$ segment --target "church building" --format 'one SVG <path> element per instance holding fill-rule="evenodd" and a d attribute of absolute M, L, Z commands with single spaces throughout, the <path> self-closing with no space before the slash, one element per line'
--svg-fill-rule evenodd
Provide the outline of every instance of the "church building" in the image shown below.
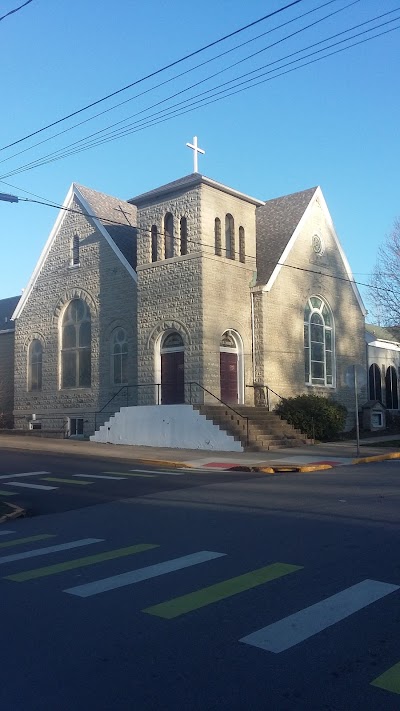
<path fill-rule="evenodd" d="M 14 427 L 63 430 L 70 435 L 90 435 L 121 407 L 145 405 L 225 403 L 233 408 L 252 404 L 266 394 L 270 408 L 281 398 L 310 392 L 334 398 L 354 413 L 354 396 L 348 376 L 355 364 L 366 368 L 365 309 L 319 186 L 271 200 L 257 199 L 196 172 L 125 201 L 73 183 L 31 278 L 12 315 L 15 332 L 14 381 Z M 8 406 L 0 389 L 1 410 Z M 365 402 L 367 395 L 365 389 L 359 395 Z"/>

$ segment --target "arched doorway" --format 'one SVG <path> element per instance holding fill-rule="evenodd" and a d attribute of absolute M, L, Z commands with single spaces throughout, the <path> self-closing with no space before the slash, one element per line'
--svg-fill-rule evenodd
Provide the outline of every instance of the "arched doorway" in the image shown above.
<path fill-rule="evenodd" d="M 387 409 L 392 409 L 397 410 L 399 405 L 398 401 L 398 397 L 397 376 L 396 369 L 392 366 L 388 366 L 385 377 L 386 395 L 386 405 Z"/>
<path fill-rule="evenodd" d="M 174 331 L 166 334 L 161 341 L 161 400 L 162 404 L 175 404 L 184 403 L 184 344 L 180 334 Z"/>
<path fill-rule="evenodd" d="M 243 356 L 243 348 L 241 338 L 237 332 L 230 330 L 226 330 L 222 336 L 220 344 L 220 381 L 221 401 L 230 404 L 244 403 L 244 379 Z"/>

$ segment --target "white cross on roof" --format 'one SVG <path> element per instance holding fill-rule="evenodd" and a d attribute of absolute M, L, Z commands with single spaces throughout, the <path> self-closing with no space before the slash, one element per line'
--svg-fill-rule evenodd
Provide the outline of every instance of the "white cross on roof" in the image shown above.
<path fill-rule="evenodd" d="M 193 140 L 193 144 L 189 143 L 186 143 L 186 146 L 192 149 L 194 153 L 194 173 L 198 172 L 198 153 L 205 154 L 204 150 L 198 147 L 197 138 L 197 136 L 194 136 Z"/>

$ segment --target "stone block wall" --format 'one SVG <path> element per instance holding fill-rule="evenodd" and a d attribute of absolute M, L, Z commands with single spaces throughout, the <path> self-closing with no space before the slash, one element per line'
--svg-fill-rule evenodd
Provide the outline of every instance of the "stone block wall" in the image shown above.
<path fill-rule="evenodd" d="M 257 288 L 257 300 L 262 299 L 263 311 L 262 333 L 264 350 L 263 363 L 257 364 L 257 368 L 264 367 L 264 382 L 284 398 L 304 393 L 314 393 L 332 397 L 342 402 L 354 416 L 354 391 L 348 384 L 348 375 L 354 363 L 366 368 L 366 353 L 364 336 L 365 320 L 352 286 L 349 282 L 345 267 L 334 237 L 333 226 L 327 218 L 322 207 L 317 201 L 304 224 L 302 231 L 285 261 L 289 266 L 282 267 L 270 291 L 261 291 L 262 287 Z M 333 388 L 305 385 L 304 352 L 304 309 L 311 295 L 319 296 L 328 304 L 333 314 L 335 341 L 335 383 Z M 323 253 L 317 256 L 312 247 L 312 237 L 318 233 L 323 243 Z M 360 393 L 360 404 L 367 399 L 367 390 L 365 386 Z"/>
<path fill-rule="evenodd" d="M 31 293 L 16 324 L 15 349 L 15 419 L 17 427 L 26 428 L 33 412 L 41 419 L 43 428 L 61 428 L 65 423 L 68 415 L 85 416 L 85 429 L 88 434 L 93 430 L 94 414 L 121 388 L 111 383 L 111 336 L 114 329 L 120 326 L 126 329 L 128 336 L 129 360 L 129 382 L 137 383 L 136 328 L 136 283 L 120 261 L 101 233 L 96 230 L 91 221 L 82 215 L 68 212 L 63 219 Z M 60 354 L 60 341 L 62 316 L 67 305 L 73 298 L 82 298 L 89 307 L 91 316 L 92 338 L 91 362 L 92 366 L 91 388 L 61 389 Z M 29 344 L 35 337 L 41 341 L 43 349 L 43 382 L 41 391 L 29 391 L 27 379 L 27 360 Z M 80 234 L 80 265 L 71 266 L 71 245 L 74 234 Z M 80 211 L 80 204 L 75 198 L 72 209 Z"/>

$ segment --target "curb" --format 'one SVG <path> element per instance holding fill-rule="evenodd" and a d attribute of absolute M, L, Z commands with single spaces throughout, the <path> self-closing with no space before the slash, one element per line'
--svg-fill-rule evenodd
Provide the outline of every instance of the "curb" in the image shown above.
<path fill-rule="evenodd" d="M 11 511 L 11 512 L 0 517 L 0 523 L 3 523 L 26 515 L 26 510 L 20 507 L 7 502 L 1 502 L 5 505 L 14 510 Z"/>
<path fill-rule="evenodd" d="M 239 465 L 223 470 L 226 471 L 234 471 L 251 472 L 255 473 L 257 472 L 269 474 L 292 472 L 299 472 L 301 473 L 319 471 L 325 470 L 333 468 L 333 465 L 327 464 L 309 464 L 305 465 L 285 464 L 280 465 L 262 466 L 251 466 Z"/>
<path fill-rule="evenodd" d="M 135 464 L 137 463 L 145 465 L 164 466 L 172 468 L 188 468 L 189 470 L 193 466 L 185 463 L 177 461 L 161 460 L 143 458 L 139 458 L 134 460 Z"/>
<path fill-rule="evenodd" d="M 363 457 L 352 460 L 351 464 L 359 464 L 377 462 L 381 461 L 390 460 L 400 459 L 400 452 L 391 452 L 389 453 L 380 455 L 376 455 L 367 457 Z"/>

